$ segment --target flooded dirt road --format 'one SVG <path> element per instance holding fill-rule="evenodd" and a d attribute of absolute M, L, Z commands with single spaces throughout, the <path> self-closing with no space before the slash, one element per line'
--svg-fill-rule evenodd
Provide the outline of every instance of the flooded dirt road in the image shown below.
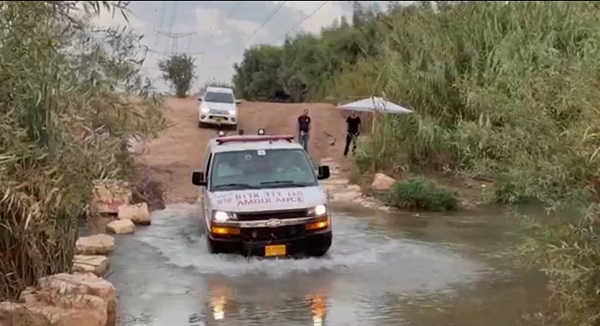
<path fill-rule="evenodd" d="M 334 237 L 332 249 L 325 258 L 292 260 L 264 260 L 225 255 L 208 255 L 197 206 L 193 205 L 198 195 L 198 188 L 190 183 L 190 173 L 203 162 L 205 141 L 215 136 L 215 130 L 197 128 L 197 98 L 168 99 L 168 119 L 172 126 L 158 138 L 143 146 L 137 161 L 148 167 L 166 188 L 168 208 L 153 213 L 152 225 L 137 229 L 135 234 L 120 237 L 111 261 L 110 281 L 114 283 L 119 293 L 121 325 L 176 326 L 225 325 L 311 325 L 368 326 L 372 325 L 475 326 L 538 325 L 525 314 L 535 312 L 547 297 L 542 276 L 513 269 L 511 259 L 501 254 L 514 244 L 513 223 L 494 212 L 475 215 L 463 212 L 456 216 L 373 215 L 370 211 L 333 212 Z M 241 128 L 249 131 L 264 128 L 274 134 L 294 134 L 295 118 L 307 107 L 315 124 L 309 152 L 315 161 L 330 156 L 341 166 L 347 166 L 340 143 L 332 144 L 328 135 L 341 136 L 345 128 L 342 114 L 330 104 L 309 103 L 291 104 L 247 102 L 239 106 Z"/>
<path fill-rule="evenodd" d="M 465 217 L 364 216 L 360 212 L 334 214 L 334 245 L 325 258 L 268 260 L 227 255 L 208 255 L 196 205 L 178 204 L 154 213 L 153 224 L 137 231 L 136 235 L 122 237 L 112 258 L 112 273 L 109 278 L 119 290 L 121 325 L 414 325 L 434 326 L 447 325 L 476 326 L 537 325 L 524 314 L 535 311 L 546 296 L 540 276 L 513 270 L 500 253 L 513 236 L 509 227 L 501 219 L 482 216 Z"/>

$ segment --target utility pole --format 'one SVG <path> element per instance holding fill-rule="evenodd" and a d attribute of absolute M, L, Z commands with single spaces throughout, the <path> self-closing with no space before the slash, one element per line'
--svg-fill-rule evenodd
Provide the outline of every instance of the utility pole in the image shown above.
<path fill-rule="evenodd" d="M 194 32 L 180 33 L 178 33 L 155 30 L 156 34 L 162 35 L 170 39 L 171 39 L 171 51 L 170 55 L 174 55 L 178 54 L 178 40 L 185 37 L 190 37 L 198 33 Z"/>

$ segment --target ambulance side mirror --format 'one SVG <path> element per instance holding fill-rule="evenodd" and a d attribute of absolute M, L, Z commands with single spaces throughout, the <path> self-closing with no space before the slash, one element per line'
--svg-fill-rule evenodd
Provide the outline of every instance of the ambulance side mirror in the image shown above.
<path fill-rule="evenodd" d="M 193 172 L 192 175 L 192 184 L 196 185 L 197 186 L 206 186 L 207 184 L 206 179 L 205 181 L 204 173 L 202 172 Z"/>
<path fill-rule="evenodd" d="M 330 170 L 329 166 L 325 165 L 318 167 L 317 179 L 320 180 L 328 179 L 330 176 Z"/>

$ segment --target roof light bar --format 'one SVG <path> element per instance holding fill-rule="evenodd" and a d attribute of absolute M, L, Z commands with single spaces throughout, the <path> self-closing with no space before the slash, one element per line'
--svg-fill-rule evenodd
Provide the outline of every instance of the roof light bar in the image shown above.
<path fill-rule="evenodd" d="M 285 141 L 292 142 L 295 136 L 289 135 L 274 135 L 264 136 L 258 135 L 260 136 L 231 136 L 216 138 L 216 142 L 220 145 L 221 144 L 235 142 L 251 142 L 272 141 L 279 141 L 283 140 Z"/>

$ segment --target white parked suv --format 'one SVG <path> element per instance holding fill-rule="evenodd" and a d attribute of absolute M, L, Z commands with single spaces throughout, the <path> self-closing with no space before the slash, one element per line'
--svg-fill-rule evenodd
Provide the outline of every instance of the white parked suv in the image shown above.
<path fill-rule="evenodd" d="M 198 119 L 198 126 L 201 128 L 207 125 L 216 125 L 237 128 L 238 120 L 238 112 L 237 105 L 241 102 L 235 99 L 234 91 L 230 88 L 214 87 L 207 87 L 206 91 L 198 100 L 200 101 Z"/>

